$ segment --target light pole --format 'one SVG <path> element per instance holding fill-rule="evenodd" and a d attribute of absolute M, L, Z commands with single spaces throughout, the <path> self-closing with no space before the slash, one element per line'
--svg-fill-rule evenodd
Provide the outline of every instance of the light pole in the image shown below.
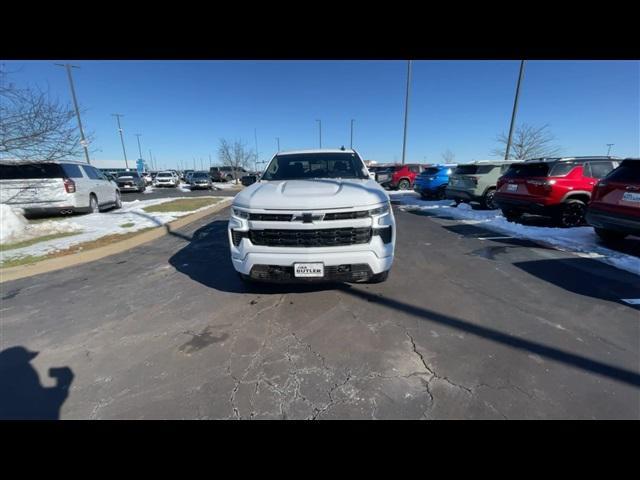
<path fill-rule="evenodd" d="M 129 169 L 125 146 L 123 138 L 123 131 L 121 127 L 120 121 L 120 117 L 125 115 L 115 113 L 117 114 L 112 114 L 112 116 L 115 116 L 117 120 L 117 123 L 121 141 L 124 157 L 126 167 L 127 171 Z"/>
<path fill-rule="evenodd" d="M 212 164 L 212 157 L 210 153 L 209 156 L 209 166 L 211 170 Z"/>
<path fill-rule="evenodd" d="M 409 103 L 410 93 L 411 75 L 412 61 L 408 59 L 407 72 L 407 79 L 406 94 L 405 105 L 404 128 L 403 144 L 402 157 L 402 163 L 404 166 L 405 162 L 407 134 Z"/>
<path fill-rule="evenodd" d="M 354 119 L 351 119 L 351 126 L 350 143 L 350 148 L 353 149 L 353 133 Z"/>
<path fill-rule="evenodd" d="M 316 122 L 318 122 L 319 128 L 319 147 L 321 150 L 322 146 L 322 133 L 321 120 L 317 119 L 316 118 Z"/>
<path fill-rule="evenodd" d="M 525 60 L 522 60 L 520 64 L 519 74 L 513 108 L 511 121 L 505 155 L 505 160 L 508 160 L 509 158 L 513 132 L 517 110 L 520 88 L 523 77 Z"/>
<path fill-rule="evenodd" d="M 276 137 L 277 143 L 277 152 L 280 152 L 280 141 L 279 137 Z"/>
<path fill-rule="evenodd" d="M 155 165 L 153 162 L 152 153 L 150 149 L 149 151 L 149 155 L 151 166 L 151 167 L 154 171 L 156 170 Z"/>
<path fill-rule="evenodd" d="M 256 149 L 254 164 L 254 166 L 257 170 L 257 162 L 259 161 L 258 146 L 257 134 L 257 130 L 258 129 L 254 128 L 255 150 Z"/>
<path fill-rule="evenodd" d="M 610 155 L 611 147 L 616 144 L 606 144 L 608 147 L 607 156 L 609 156 Z"/>
<path fill-rule="evenodd" d="M 142 159 L 141 146 L 140 142 L 140 138 L 141 134 L 136 134 L 134 135 L 138 138 L 137 139 L 139 150 L 139 158 Z"/>
<path fill-rule="evenodd" d="M 66 68 L 68 78 L 70 86 L 72 97 L 77 118 L 79 127 L 81 140 L 80 142 L 83 147 L 87 163 L 90 164 L 90 161 L 88 149 L 88 144 L 85 138 L 78 105 L 76 97 L 74 85 L 73 80 L 71 73 L 71 68 L 81 68 L 70 64 L 54 64 L 57 66 L 62 66 Z"/>

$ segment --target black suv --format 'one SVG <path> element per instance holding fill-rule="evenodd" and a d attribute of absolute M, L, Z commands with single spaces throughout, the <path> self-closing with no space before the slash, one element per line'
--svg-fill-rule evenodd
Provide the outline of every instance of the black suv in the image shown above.
<path fill-rule="evenodd" d="M 240 179 L 249 173 L 245 168 L 239 167 L 235 170 L 235 177 L 234 174 L 234 168 L 230 166 L 222 166 L 218 167 L 210 167 L 210 174 L 212 181 L 223 182 L 232 181 L 236 178 Z"/>

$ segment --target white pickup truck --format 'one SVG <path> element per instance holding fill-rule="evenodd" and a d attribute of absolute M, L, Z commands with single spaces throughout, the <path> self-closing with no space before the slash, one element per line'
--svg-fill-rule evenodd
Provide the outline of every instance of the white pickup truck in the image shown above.
<path fill-rule="evenodd" d="M 388 195 L 370 175 L 358 153 L 353 150 L 324 150 L 280 152 L 273 157 L 260 180 L 242 191 L 235 197 L 228 226 L 228 232 L 232 262 L 243 281 L 290 282 L 328 281 L 333 282 L 382 282 L 386 279 L 393 262 L 396 233 L 395 222 Z"/>

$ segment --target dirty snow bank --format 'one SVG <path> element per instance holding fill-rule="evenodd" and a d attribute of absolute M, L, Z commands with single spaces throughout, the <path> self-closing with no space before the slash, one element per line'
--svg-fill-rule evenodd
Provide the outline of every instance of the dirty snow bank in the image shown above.
<path fill-rule="evenodd" d="M 40 223 L 29 223 L 23 215 L 21 209 L 15 209 L 8 205 L 4 204 L 0 204 L 0 244 L 14 243 L 32 239 L 38 237 L 60 233 L 67 233 L 79 231 L 83 228 L 74 222 L 67 222 L 47 221 Z"/>
<path fill-rule="evenodd" d="M 452 200 L 436 201 L 422 201 L 416 194 L 403 192 L 392 195 L 392 200 L 399 203 L 402 210 L 426 210 L 437 216 L 446 216 L 515 237 L 533 240 L 550 245 L 562 251 L 574 252 L 587 257 L 599 260 L 624 270 L 640 275 L 640 257 L 616 251 L 601 244 L 598 237 L 592 227 L 588 226 L 571 228 L 559 228 L 523 225 L 509 222 L 504 218 L 499 210 L 473 210 L 469 204 L 461 204 L 456 208 L 451 206 Z"/>
<path fill-rule="evenodd" d="M 151 200 L 137 200 L 130 202 L 123 202 L 123 207 L 118 210 L 111 210 L 106 212 L 68 217 L 63 217 L 38 224 L 28 224 L 26 228 L 30 230 L 39 230 L 37 235 L 29 238 L 50 234 L 54 230 L 59 232 L 68 231 L 83 231 L 77 235 L 41 242 L 22 248 L 0 252 L 0 262 L 28 255 L 38 256 L 65 249 L 77 244 L 95 240 L 108 235 L 129 233 L 150 227 L 156 227 L 167 223 L 180 217 L 210 208 L 212 205 L 205 206 L 195 210 L 174 212 L 145 212 L 144 208 L 149 206 L 182 199 L 189 199 L 193 197 L 171 197 Z M 221 201 L 213 205 L 218 205 L 230 202 L 234 198 L 228 197 L 203 196 L 197 198 L 217 198 Z M 4 213 L 1 228 L 4 232 Z M 121 225 L 134 224 L 126 228 Z"/>

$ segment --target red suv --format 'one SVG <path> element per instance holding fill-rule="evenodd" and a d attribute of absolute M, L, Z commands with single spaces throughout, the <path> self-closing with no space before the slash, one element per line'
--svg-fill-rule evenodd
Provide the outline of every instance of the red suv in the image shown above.
<path fill-rule="evenodd" d="M 640 159 L 625 159 L 620 166 L 599 182 L 593 192 L 592 199 L 587 211 L 586 218 L 588 223 L 593 226 L 597 234 L 605 241 L 621 240 L 628 235 L 635 235 L 640 236 Z"/>
<path fill-rule="evenodd" d="M 560 226 L 567 227 L 577 226 L 583 223 L 587 205 L 591 199 L 592 191 L 598 180 L 604 177 L 619 165 L 618 160 L 612 157 L 597 157 L 576 157 L 533 159 L 512 165 L 498 181 L 494 201 L 501 209 L 507 220 L 516 221 L 525 213 L 551 216 Z"/>
<path fill-rule="evenodd" d="M 390 175 L 390 180 L 381 183 L 383 187 L 388 188 L 404 190 L 409 190 L 413 188 L 415 178 L 429 165 L 415 164 L 406 164 L 404 165 L 399 165 L 391 166 L 387 171 Z"/>

